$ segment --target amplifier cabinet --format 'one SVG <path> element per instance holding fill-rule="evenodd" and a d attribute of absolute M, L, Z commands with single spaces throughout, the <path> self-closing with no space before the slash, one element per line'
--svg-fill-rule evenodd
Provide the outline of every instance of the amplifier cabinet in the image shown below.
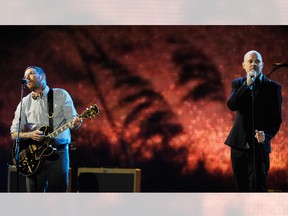
<path fill-rule="evenodd" d="M 141 170 L 137 168 L 136 169 L 126 168 L 97 168 L 79 167 L 77 175 L 78 175 L 78 192 L 140 192 L 141 188 Z"/>
<path fill-rule="evenodd" d="M 17 169 L 15 165 L 9 165 L 8 168 L 8 186 L 7 191 L 10 192 L 18 192 L 17 182 Z M 27 192 L 26 189 L 26 177 L 20 174 L 19 173 L 20 186 L 20 190 L 19 192 Z M 67 192 L 71 192 L 71 166 L 69 169 L 69 180 L 68 185 Z"/>
<path fill-rule="evenodd" d="M 18 192 L 17 181 L 17 169 L 15 165 L 9 165 L 8 168 L 8 177 L 7 192 Z M 20 174 L 19 175 L 19 180 L 20 186 L 19 184 L 20 189 L 19 192 L 26 192 L 26 177 Z"/>

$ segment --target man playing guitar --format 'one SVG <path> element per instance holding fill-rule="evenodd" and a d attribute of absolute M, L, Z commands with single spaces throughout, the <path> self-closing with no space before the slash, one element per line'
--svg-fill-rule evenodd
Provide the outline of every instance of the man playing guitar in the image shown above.
<path fill-rule="evenodd" d="M 26 150 L 21 152 L 20 159 L 21 161 L 20 166 L 27 176 L 27 192 L 66 192 L 68 185 L 69 159 L 69 146 L 71 139 L 70 129 L 74 130 L 80 127 L 82 123 L 82 119 L 77 114 L 71 97 L 66 90 L 59 88 L 52 88 L 52 101 L 53 113 L 49 117 L 48 110 L 48 93 L 50 89 L 47 84 L 45 71 L 41 68 L 36 66 L 28 66 L 25 71 L 24 78 L 26 81 L 26 85 L 32 92 L 23 98 L 22 105 L 21 124 L 19 127 L 20 111 L 21 104 L 19 103 L 17 107 L 10 131 L 13 140 L 20 138 L 20 151 L 26 140 L 34 144 L 26 146 Z M 53 129 L 62 129 L 51 137 L 47 137 L 50 128 L 44 126 L 49 124 L 51 118 L 53 119 L 52 124 Z M 50 155 L 40 164 L 34 165 L 28 157 L 29 153 L 33 153 L 33 159 L 37 161 L 45 155 Z M 19 137 L 18 136 L 18 128 L 20 128 Z M 62 126 L 68 124 L 67 128 Z M 43 145 L 39 144 L 44 141 Z M 39 151 L 37 148 L 41 148 Z"/>

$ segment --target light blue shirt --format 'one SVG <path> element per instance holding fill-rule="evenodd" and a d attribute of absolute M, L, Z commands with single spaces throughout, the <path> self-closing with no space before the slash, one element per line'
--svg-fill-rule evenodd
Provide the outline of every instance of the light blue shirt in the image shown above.
<path fill-rule="evenodd" d="M 33 131 L 38 129 L 44 126 L 49 126 L 48 109 L 47 95 L 49 91 L 49 87 L 47 85 L 43 92 L 43 97 L 36 100 L 32 98 L 32 92 L 23 98 L 22 106 L 22 110 L 20 131 Z M 68 92 L 66 90 L 59 88 L 53 88 L 53 100 L 54 108 L 53 127 L 54 131 L 63 125 L 73 120 L 77 115 L 72 99 Z M 69 144 L 71 141 L 71 135 L 69 127 L 54 138 L 58 144 Z M 16 109 L 14 118 L 10 129 L 10 133 L 18 131 L 20 110 L 20 102 Z"/>

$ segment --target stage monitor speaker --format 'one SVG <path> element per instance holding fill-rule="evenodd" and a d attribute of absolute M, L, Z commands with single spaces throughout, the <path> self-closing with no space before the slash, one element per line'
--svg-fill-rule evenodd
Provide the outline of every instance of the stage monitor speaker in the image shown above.
<path fill-rule="evenodd" d="M 15 165 L 9 165 L 8 168 L 8 186 L 7 191 L 10 192 L 18 192 L 17 186 L 17 169 Z M 20 174 L 19 176 L 20 178 L 20 190 L 19 192 L 26 192 L 26 177 Z M 69 179 L 68 188 L 67 192 L 71 192 L 71 168 L 69 168 Z"/>
<path fill-rule="evenodd" d="M 98 168 L 78 167 L 78 192 L 140 192 L 141 188 L 141 169 L 115 168 Z"/>
<path fill-rule="evenodd" d="M 17 170 L 15 165 L 9 165 L 8 168 L 8 185 L 7 191 L 10 192 L 18 192 L 17 182 Z M 19 175 L 20 185 L 20 190 L 19 192 L 26 192 L 26 177 L 22 175 Z"/>

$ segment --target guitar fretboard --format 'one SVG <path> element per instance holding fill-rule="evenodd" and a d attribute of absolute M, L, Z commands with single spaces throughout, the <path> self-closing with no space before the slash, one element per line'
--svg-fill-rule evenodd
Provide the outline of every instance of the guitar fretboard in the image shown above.
<path fill-rule="evenodd" d="M 82 114 L 78 116 L 78 117 L 82 119 L 86 119 L 89 118 L 91 120 L 96 114 L 99 115 L 99 109 L 97 105 L 95 103 L 94 105 L 89 108 L 90 109 L 86 108 L 86 109 Z M 54 138 L 72 125 L 73 120 L 65 124 L 51 133 L 46 136 L 46 138 L 50 139 L 54 139 Z"/>
<path fill-rule="evenodd" d="M 71 121 L 67 123 L 62 126 L 51 133 L 46 136 L 50 139 L 53 139 L 58 135 L 71 126 L 73 121 Z"/>

